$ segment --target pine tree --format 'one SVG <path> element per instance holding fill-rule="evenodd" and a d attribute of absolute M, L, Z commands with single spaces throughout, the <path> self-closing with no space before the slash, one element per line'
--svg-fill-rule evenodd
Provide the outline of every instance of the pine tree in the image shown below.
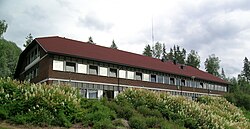
<path fill-rule="evenodd" d="M 200 57 L 196 51 L 193 50 L 192 49 L 188 55 L 186 62 L 186 64 L 195 68 L 199 68 L 200 66 Z"/>
<path fill-rule="evenodd" d="M 110 48 L 117 49 L 118 49 L 117 45 L 116 45 L 114 40 L 113 40 L 111 45 Z"/>
<path fill-rule="evenodd" d="M 152 57 L 152 51 L 150 45 L 146 45 L 143 52 L 143 55 L 146 56 Z"/>
<path fill-rule="evenodd" d="M 30 32 L 29 34 L 26 38 L 26 41 L 24 45 L 22 46 L 26 47 L 33 41 L 33 37 Z"/>
<path fill-rule="evenodd" d="M 174 61 L 174 55 L 173 50 L 174 49 L 170 48 L 170 52 L 168 53 L 167 54 L 167 60 L 172 61 Z"/>
<path fill-rule="evenodd" d="M 165 46 L 165 44 L 162 44 L 163 48 L 162 53 L 162 60 L 165 61 L 167 60 L 167 54 Z"/>
<path fill-rule="evenodd" d="M 226 80 L 227 79 L 223 68 L 221 70 L 221 75 L 220 75 L 223 80 Z"/>
<path fill-rule="evenodd" d="M 244 62 L 242 74 L 249 82 L 250 79 L 250 63 L 247 57 L 245 57 L 244 60 Z"/>
<path fill-rule="evenodd" d="M 206 59 L 205 64 L 205 68 L 207 72 L 216 76 L 219 77 L 220 75 L 218 71 L 220 68 L 219 64 L 220 62 L 219 58 L 214 55 L 216 54 L 211 54 L 213 55 L 208 55 L 210 56 Z"/>

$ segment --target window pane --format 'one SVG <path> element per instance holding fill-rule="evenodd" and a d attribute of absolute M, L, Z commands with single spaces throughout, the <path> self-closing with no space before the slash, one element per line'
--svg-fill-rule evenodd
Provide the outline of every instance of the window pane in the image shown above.
<path fill-rule="evenodd" d="M 156 75 L 151 75 L 151 82 L 156 82 Z"/>
<path fill-rule="evenodd" d="M 109 76 L 112 77 L 117 77 L 117 69 L 114 69 L 110 68 L 110 72 Z"/>
<path fill-rule="evenodd" d="M 107 76 L 108 70 L 108 69 L 104 67 L 100 67 L 100 75 L 103 76 Z"/>
<path fill-rule="evenodd" d="M 126 71 L 124 70 L 119 70 L 119 78 L 126 78 Z"/>
<path fill-rule="evenodd" d="M 83 64 L 77 64 L 78 66 L 78 71 L 76 72 L 81 73 L 82 73 L 86 74 L 87 72 L 87 65 Z"/>
<path fill-rule="evenodd" d="M 149 81 L 149 74 L 143 74 L 143 81 Z"/>
<path fill-rule="evenodd" d="M 71 72 L 75 72 L 76 70 L 76 63 L 68 62 L 66 62 L 66 68 L 65 66 L 66 69 L 64 70 Z"/>
<path fill-rule="evenodd" d="M 169 84 L 169 77 L 165 76 L 164 78 L 164 82 L 165 84 Z"/>
<path fill-rule="evenodd" d="M 89 99 L 90 98 L 97 98 L 97 90 L 88 90 Z"/>
<path fill-rule="evenodd" d="M 142 73 L 140 73 L 136 72 L 136 80 L 142 80 Z"/>
<path fill-rule="evenodd" d="M 182 79 L 181 82 L 181 86 L 186 86 L 186 81 Z"/>
<path fill-rule="evenodd" d="M 134 72 L 130 71 L 127 71 L 128 77 L 128 79 L 134 79 Z"/>
<path fill-rule="evenodd" d="M 53 60 L 53 70 L 56 70 L 63 71 L 63 61 Z"/>
<path fill-rule="evenodd" d="M 163 76 L 157 76 L 158 78 L 158 83 L 163 83 Z"/>
<path fill-rule="evenodd" d="M 170 78 L 170 84 L 175 85 L 175 79 L 174 78 Z"/>
<path fill-rule="evenodd" d="M 89 66 L 89 74 L 92 74 L 97 75 L 98 73 L 98 67 L 96 66 Z"/>

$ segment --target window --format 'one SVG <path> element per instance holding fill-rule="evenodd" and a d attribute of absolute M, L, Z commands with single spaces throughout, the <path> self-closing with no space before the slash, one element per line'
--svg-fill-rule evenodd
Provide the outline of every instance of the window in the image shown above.
<path fill-rule="evenodd" d="M 169 84 L 169 77 L 165 76 L 164 78 L 164 82 L 165 84 Z"/>
<path fill-rule="evenodd" d="M 88 90 L 81 88 L 80 89 L 80 95 L 85 98 L 86 98 L 87 94 L 86 90 L 87 91 Z"/>
<path fill-rule="evenodd" d="M 149 74 L 143 74 L 143 81 L 149 81 Z"/>
<path fill-rule="evenodd" d="M 200 84 L 199 88 L 203 88 L 203 86 L 204 86 L 202 82 L 200 82 Z"/>
<path fill-rule="evenodd" d="M 136 80 L 142 80 L 142 73 L 136 72 Z"/>
<path fill-rule="evenodd" d="M 66 64 L 65 71 L 72 72 L 76 72 L 76 63 L 70 62 L 66 62 Z"/>
<path fill-rule="evenodd" d="M 98 97 L 97 94 L 98 96 L 98 91 L 96 90 L 88 90 L 88 98 L 93 99 L 94 99 Z"/>
<path fill-rule="evenodd" d="M 108 69 L 104 67 L 100 67 L 100 75 L 103 76 L 107 76 L 108 72 Z"/>
<path fill-rule="evenodd" d="M 97 75 L 98 73 L 98 66 L 94 66 L 90 65 L 89 68 L 89 74 Z"/>
<path fill-rule="evenodd" d="M 77 72 L 80 73 L 82 73 L 86 74 L 87 72 L 87 65 L 83 64 L 77 64 L 78 68 Z"/>
<path fill-rule="evenodd" d="M 151 75 L 151 82 L 156 82 L 156 75 Z"/>
<path fill-rule="evenodd" d="M 126 71 L 124 70 L 119 70 L 119 78 L 126 78 Z"/>
<path fill-rule="evenodd" d="M 171 85 L 175 85 L 175 78 L 170 78 L 170 83 Z"/>
<path fill-rule="evenodd" d="M 109 76 L 112 77 L 117 77 L 117 69 L 114 69 L 110 68 L 110 71 Z"/>
<path fill-rule="evenodd" d="M 130 79 L 134 79 L 134 75 L 135 73 L 131 71 L 127 71 L 127 78 Z"/>
<path fill-rule="evenodd" d="M 63 71 L 63 61 L 53 60 L 53 70 Z"/>
<path fill-rule="evenodd" d="M 158 78 L 158 83 L 163 83 L 163 76 L 157 76 Z"/>
<path fill-rule="evenodd" d="M 186 81 L 183 79 L 181 79 L 181 86 L 186 86 Z"/>

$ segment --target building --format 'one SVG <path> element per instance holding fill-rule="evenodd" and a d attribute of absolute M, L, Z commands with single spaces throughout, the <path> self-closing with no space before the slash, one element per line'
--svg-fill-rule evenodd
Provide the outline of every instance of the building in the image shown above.
<path fill-rule="evenodd" d="M 120 92 L 129 87 L 142 88 L 159 91 L 168 92 L 174 95 L 181 95 L 189 97 L 197 97 L 203 95 L 213 95 L 220 96 L 227 92 L 228 83 L 225 81 L 208 73 L 192 67 L 179 64 L 168 61 L 169 62 L 162 62 L 161 60 L 141 55 L 92 44 L 69 39 L 60 37 L 45 37 L 34 39 L 20 55 L 18 63 L 14 77 L 22 81 L 27 80 L 34 83 L 40 83 L 45 82 L 51 84 L 56 83 L 65 84 L 69 84 L 80 89 L 81 95 L 88 98 L 98 98 L 105 96 L 112 98 L 116 96 Z"/>

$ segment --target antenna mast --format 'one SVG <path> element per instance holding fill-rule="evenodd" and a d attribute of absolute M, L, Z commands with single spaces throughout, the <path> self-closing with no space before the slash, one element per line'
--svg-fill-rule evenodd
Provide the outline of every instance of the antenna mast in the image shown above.
<path fill-rule="evenodd" d="M 154 32 L 153 19 L 153 14 L 152 17 L 152 31 L 151 29 L 152 33 L 152 44 L 154 47 Z"/>

